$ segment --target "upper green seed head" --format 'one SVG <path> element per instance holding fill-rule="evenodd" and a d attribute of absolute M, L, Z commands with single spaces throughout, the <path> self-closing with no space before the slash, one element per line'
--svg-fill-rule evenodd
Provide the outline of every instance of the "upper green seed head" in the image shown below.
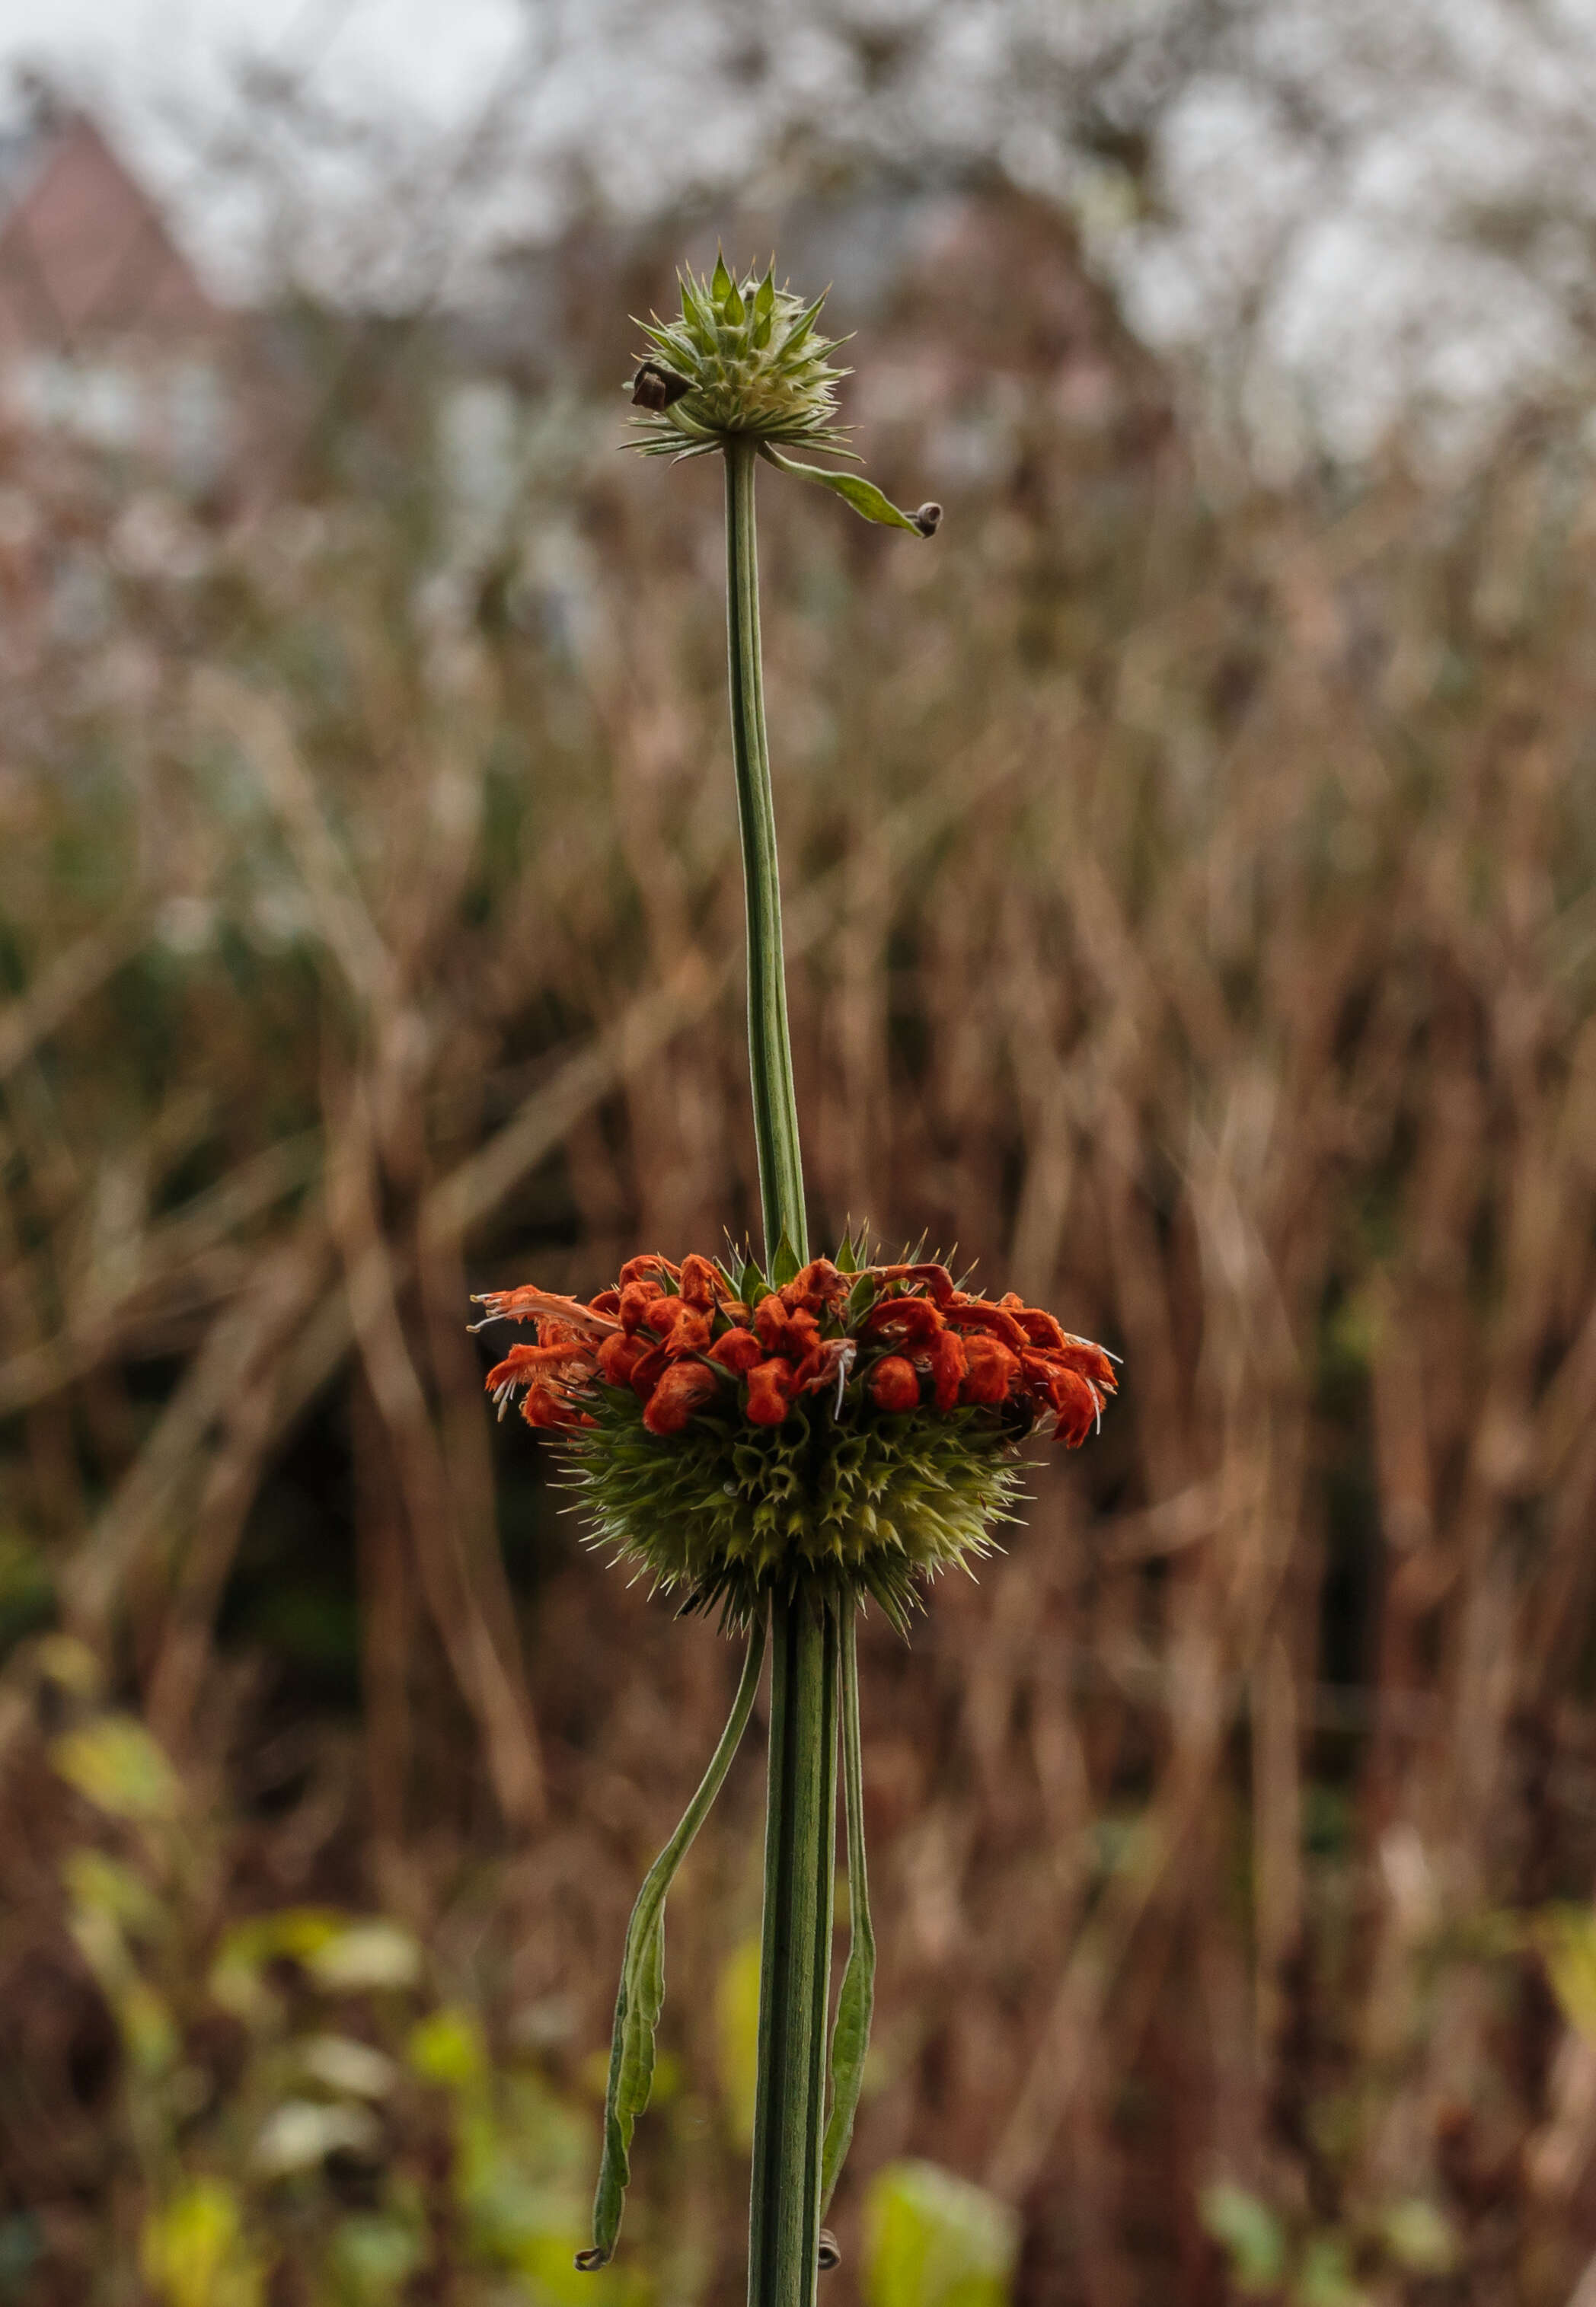
<path fill-rule="evenodd" d="M 708 280 L 689 271 L 681 276 L 682 312 L 676 320 L 641 324 L 650 349 L 631 383 L 634 404 L 646 413 L 638 420 L 636 445 L 645 453 L 686 456 L 711 452 L 735 436 L 764 443 L 840 449 L 844 442 L 835 425 L 837 382 L 849 372 L 829 364 L 838 343 L 816 332 L 824 296 L 809 304 L 775 282 L 772 270 L 736 281 L 719 257 Z"/>

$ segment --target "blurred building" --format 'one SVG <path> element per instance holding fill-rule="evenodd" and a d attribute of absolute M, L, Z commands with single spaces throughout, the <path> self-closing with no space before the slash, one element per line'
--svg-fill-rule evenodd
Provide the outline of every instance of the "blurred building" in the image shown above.
<path fill-rule="evenodd" d="M 235 443 L 237 403 L 229 375 L 236 356 L 236 323 L 216 304 L 173 237 L 160 210 L 90 117 L 45 102 L 23 127 L 0 141 L 0 422 L 13 433 L 57 433 L 157 469 L 190 493 L 202 493 L 219 480 Z"/>

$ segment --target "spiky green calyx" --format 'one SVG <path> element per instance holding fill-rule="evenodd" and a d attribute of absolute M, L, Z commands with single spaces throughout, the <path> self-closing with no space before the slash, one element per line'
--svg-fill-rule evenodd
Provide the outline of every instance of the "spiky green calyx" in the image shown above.
<path fill-rule="evenodd" d="M 719 254 L 708 279 L 686 271 L 679 276 L 682 308 L 677 319 L 639 323 L 649 348 L 627 387 L 639 415 L 632 444 L 645 454 L 681 459 L 743 447 L 790 475 L 827 489 L 870 521 L 930 537 L 940 524 L 941 506 L 931 502 L 906 512 L 862 476 L 799 463 L 787 451 L 814 448 L 858 461 L 836 418 L 837 384 L 848 372 L 831 364 L 839 343 L 817 332 L 825 295 L 808 304 L 774 279 L 774 266 L 736 280 Z"/>
<path fill-rule="evenodd" d="M 847 372 L 830 365 L 838 343 L 817 332 L 824 296 L 808 304 L 774 280 L 773 270 L 737 282 L 719 257 L 708 279 L 688 271 L 681 276 L 682 313 L 677 320 L 641 324 L 651 352 L 632 381 L 633 398 L 643 410 L 634 444 L 647 454 L 680 456 L 709 453 L 737 435 L 761 443 L 845 450 L 845 437 L 835 425 L 837 382 Z"/>
<path fill-rule="evenodd" d="M 683 1591 L 688 1609 L 716 1609 L 731 1627 L 751 1622 L 763 1596 L 820 1583 L 854 1599 L 874 1598 L 895 1625 L 905 1628 L 921 1579 L 991 1550 L 994 1529 L 1011 1518 L 1022 1476 L 1013 1422 L 979 1410 L 881 1413 L 858 1385 L 848 1388 L 839 1417 L 830 1397 L 807 1396 L 781 1426 L 751 1426 L 731 1400 L 676 1437 L 656 1437 L 643 1426 L 642 1406 L 631 1388 L 602 1387 L 589 1404 L 596 1423 L 570 1436 L 571 1472 L 596 1544 L 608 1545 L 647 1572 L 662 1590 Z"/>

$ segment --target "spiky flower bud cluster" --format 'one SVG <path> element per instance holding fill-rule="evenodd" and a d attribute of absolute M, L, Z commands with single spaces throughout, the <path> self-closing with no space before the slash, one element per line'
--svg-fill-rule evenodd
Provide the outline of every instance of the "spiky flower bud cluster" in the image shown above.
<path fill-rule="evenodd" d="M 798 463 L 784 451 L 813 448 L 857 460 L 836 419 L 837 382 L 851 372 L 831 364 L 839 342 L 817 331 L 825 295 L 808 304 L 774 279 L 774 268 L 736 280 L 720 256 L 708 279 L 686 270 L 679 276 L 682 310 L 678 319 L 639 323 L 649 348 L 629 382 L 638 416 L 632 444 L 645 454 L 682 459 L 749 443 L 777 468 L 828 488 L 868 520 L 931 536 L 941 522 L 941 507 L 931 502 L 905 512 L 862 476 Z"/>
<path fill-rule="evenodd" d="M 961 1290 L 940 1263 L 864 1264 L 852 1240 L 837 1255 L 770 1279 L 750 1261 L 734 1274 L 698 1255 L 675 1266 L 658 1256 L 631 1260 L 616 1286 L 587 1303 L 527 1288 L 487 1295 L 488 1319 L 536 1319 L 537 1343 L 512 1346 L 485 1381 L 503 1409 L 519 1392 L 527 1422 L 563 1435 L 596 1537 L 644 1565 L 663 1588 L 685 1588 L 687 1608 L 717 1607 L 731 1624 L 745 1623 L 768 1591 L 819 1579 L 875 1599 L 901 1625 L 914 1598 L 914 1579 L 988 1548 L 1018 1488 L 1017 1445 L 1048 1431 L 1073 1447 L 1091 1431 L 1116 1380 L 1109 1356 L 1012 1294 L 996 1302 Z"/>
<path fill-rule="evenodd" d="M 644 412 L 636 445 L 651 454 L 702 454 L 721 447 L 729 434 L 795 447 L 842 448 L 845 442 L 835 427 L 837 380 L 848 373 L 829 364 L 837 344 L 817 331 L 824 296 L 808 304 L 774 280 L 773 270 L 736 282 L 721 257 L 708 279 L 688 271 L 681 276 L 682 313 L 678 320 L 643 324 L 651 352 L 632 380 L 633 402 Z"/>

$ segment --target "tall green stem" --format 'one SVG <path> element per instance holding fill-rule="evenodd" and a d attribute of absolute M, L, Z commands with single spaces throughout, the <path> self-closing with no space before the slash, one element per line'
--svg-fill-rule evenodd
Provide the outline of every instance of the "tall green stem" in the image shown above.
<path fill-rule="evenodd" d="M 818 2266 L 835 1844 L 841 1628 L 837 1603 L 802 1590 L 771 1599 L 771 1694 L 759 2012 L 748 2286 L 749 2307 L 813 2307 Z M 726 446 L 728 641 L 733 736 L 747 907 L 749 1055 L 768 1271 L 785 1237 L 800 1263 L 807 1257 L 807 1228 L 786 1005 L 775 820 L 764 715 L 755 521 L 755 445 L 733 440 Z"/>
<path fill-rule="evenodd" d="M 808 1256 L 805 1207 L 785 994 L 776 831 L 764 710 L 755 517 L 755 443 L 734 440 L 726 445 L 727 596 L 732 733 L 744 870 L 748 947 L 748 1022 L 751 1086 L 768 1269 L 785 1232 L 801 1263 Z"/>
<path fill-rule="evenodd" d="M 839 1640 L 836 1604 L 802 1589 L 772 1600 L 770 1729 L 757 2086 L 750 2222 L 749 2307 L 813 2307 L 818 2273 L 824 2097 L 835 1853 Z"/>

